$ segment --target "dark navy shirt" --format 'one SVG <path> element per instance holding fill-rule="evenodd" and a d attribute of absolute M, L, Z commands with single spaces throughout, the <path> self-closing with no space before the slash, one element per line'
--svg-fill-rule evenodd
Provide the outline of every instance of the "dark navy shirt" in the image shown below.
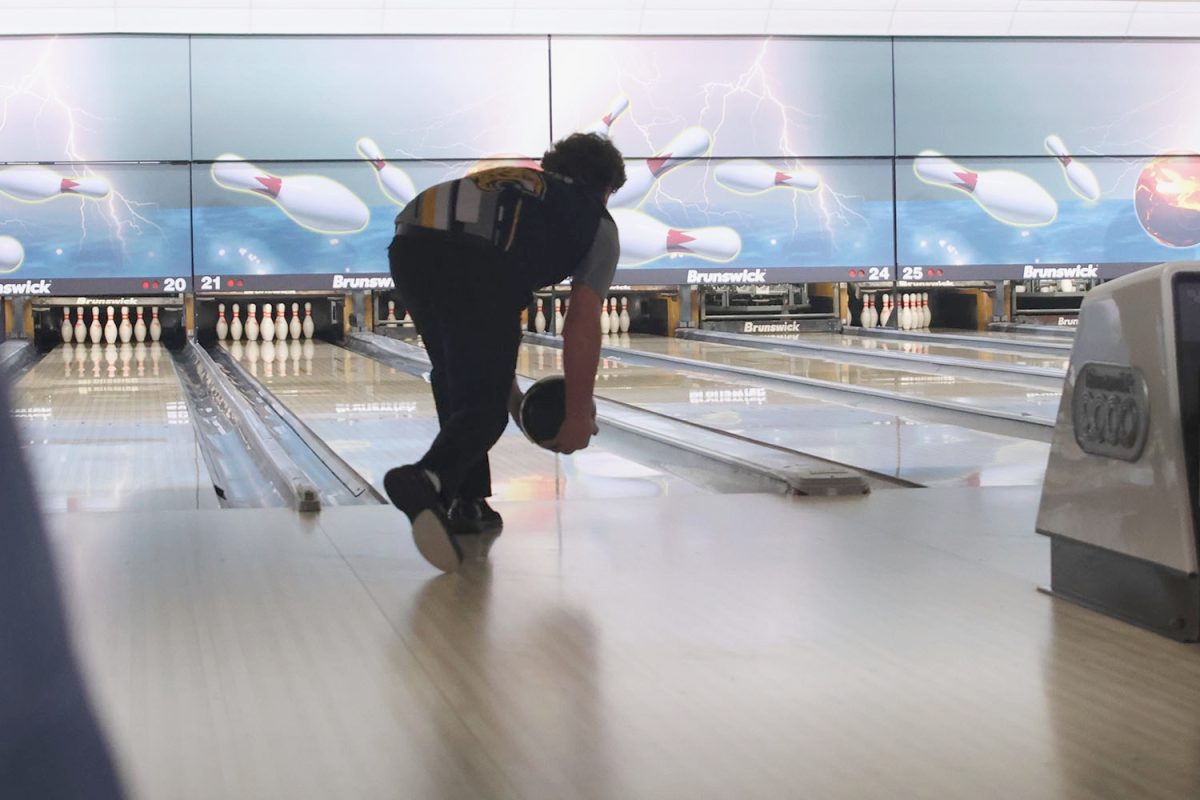
<path fill-rule="evenodd" d="M 583 187 L 562 176 L 526 167 L 497 167 L 428 188 L 411 201 L 396 218 L 397 234 L 402 236 L 412 227 L 437 229 L 482 239 L 514 257 L 511 261 L 521 283 L 531 290 L 562 281 L 568 277 L 604 296 L 611 285 L 620 251 L 617 229 L 594 188 Z"/>

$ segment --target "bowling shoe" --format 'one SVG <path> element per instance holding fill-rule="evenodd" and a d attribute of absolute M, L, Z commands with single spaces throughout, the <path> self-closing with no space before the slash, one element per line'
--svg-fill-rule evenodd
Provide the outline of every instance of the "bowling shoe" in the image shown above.
<path fill-rule="evenodd" d="M 464 556 L 465 561 L 487 560 L 492 546 L 501 533 L 503 526 L 503 521 L 499 513 L 490 507 L 485 499 L 459 499 L 452 503 L 449 512 L 451 530 Z"/>
<path fill-rule="evenodd" d="M 501 515 L 489 506 L 486 499 L 457 499 L 451 504 L 448 515 L 452 532 L 457 535 L 466 535 L 484 533 L 499 533 L 503 527 L 503 521 Z"/>
<path fill-rule="evenodd" d="M 444 572 L 455 572 L 463 563 L 463 552 L 451 534 L 448 514 L 441 496 L 423 469 L 414 464 L 395 468 L 386 473 L 383 481 L 386 494 L 391 502 L 408 516 L 411 523 L 413 539 L 418 550 L 427 561 Z"/>

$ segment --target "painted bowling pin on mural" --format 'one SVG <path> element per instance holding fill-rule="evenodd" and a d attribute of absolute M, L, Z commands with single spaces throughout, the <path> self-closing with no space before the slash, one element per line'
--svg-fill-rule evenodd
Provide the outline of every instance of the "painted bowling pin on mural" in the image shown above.
<path fill-rule="evenodd" d="M 722 262 L 733 260 L 741 250 L 741 238 L 733 228 L 721 226 L 687 229 L 673 228 L 641 212 L 627 209 L 614 209 L 610 213 L 618 228 L 620 245 L 620 265 L 633 265 L 645 263 L 669 255 L 690 255 L 706 260 Z"/>
<path fill-rule="evenodd" d="M 806 168 L 779 170 L 769 164 L 759 161 L 728 161 L 716 167 L 714 177 L 718 184 L 731 191 L 743 194 L 759 194 L 775 188 L 788 188 L 801 191 L 812 191 L 819 187 L 821 180 L 818 174 Z"/>
<path fill-rule="evenodd" d="M 655 156 L 647 160 L 627 164 L 627 182 L 611 196 L 607 204 L 609 208 L 635 207 L 643 202 L 658 180 L 673 168 L 704 155 L 709 151 L 712 141 L 709 132 L 699 127 L 690 127 L 679 133 Z"/>
<path fill-rule="evenodd" d="M 232 154 L 220 155 L 212 167 L 211 173 L 215 183 L 224 188 L 264 197 L 275 203 L 283 212 L 301 226 L 320 233 L 353 233 L 363 230 L 369 222 L 370 214 L 367 205 L 344 185 L 326 177 L 314 175 L 304 175 L 281 177 L 270 174 Z"/>
<path fill-rule="evenodd" d="M 580 132 L 593 133 L 609 137 L 611 128 L 616 119 L 629 107 L 628 97 L 622 94 L 615 97 L 610 103 L 604 115 L 598 120 Z"/>
<path fill-rule="evenodd" d="M 1047 150 L 1058 159 L 1063 168 L 1068 184 L 1073 191 L 1087 201 L 1094 202 L 1099 198 L 1101 193 L 1098 181 L 1093 171 L 1085 164 L 1074 159 L 1067 150 L 1061 138 L 1056 135 L 1051 135 L 1046 138 L 1044 143 Z"/>
<path fill-rule="evenodd" d="M 966 193 L 984 210 L 999 221 L 1016 226 L 1033 226 L 1046 224 L 1054 220 L 1057 214 L 1057 204 L 1053 197 L 1033 179 L 1023 174 L 1008 170 L 973 171 L 930 149 L 919 154 L 914 163 L 914 172 L 923 182 L 960 190 Z"/>
<path fill-rule="evenodd" d="M 395 203 L 402 206 L 410 202 L 417 194 L 414 184 L 408 174 L 398 167 L 387 162 L 381 150 L 374 140 L 368 137 L 362 137 L 356 142 L 357 151 L 375 168 L 380 186 L 384 194 Z"/>
<path fill-rule="evenodd" d="M 10 236 L 0 236 L 0 273 L 7 273 L 15 271 L 23 262 L 25 255 L 24 248 L 18 240 Z"/>
<path fill-rule="evenodd" d="M 101 199 L 108 196 L 111 190 L 107 181 L 97 176 L 64 176 L 45 166 L 39 165 L 17 165 L 0 170 L 0 193 L 25 202 L 41 202 L 63 196 L 77 196 L 92 199 Z"/>

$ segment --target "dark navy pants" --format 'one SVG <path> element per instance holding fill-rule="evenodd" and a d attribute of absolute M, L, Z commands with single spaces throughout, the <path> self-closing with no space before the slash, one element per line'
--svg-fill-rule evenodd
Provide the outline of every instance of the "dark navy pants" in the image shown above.
<path fill-rule="evenodd" d="M 492 494 L 488 452 L 499 439 L 508 423 L 508 403 L 521 336 L 520 315 L 530 298 L 529 290 L 518 285 L 509 257 L 486 242 L 438 231 L 395 237 L 388 251 L 390 268 L 398 290 L 427 349 L 432 366 L 431 380 L 440 426 L 439 434 L 419 463 L 439 475 L 446 500 L 485 498 Z"/>

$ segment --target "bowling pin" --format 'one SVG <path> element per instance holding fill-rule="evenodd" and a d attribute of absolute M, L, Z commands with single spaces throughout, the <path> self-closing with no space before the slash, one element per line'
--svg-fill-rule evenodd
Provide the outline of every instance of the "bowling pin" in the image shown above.
<path fill-rule="evenodd" d="M 229 326 L 225 316 L 225 304 L 219 304 L 218 309 L 218 319 L 216 323 L 216 336 L 219 341 L 223 341 L 227 338 L 229 331 Z"/>
<path fill-rule="evenodd" d="M 891 295 L 885 293 L 882 297 L 882 309 L 879 313 L 878 322 L 878 327 L 887 327 L 893 312 L 892 299 Z"/>
<path fill-rule="evenodd" d="M 69 307 L 64 307 L 63 312 L 63 321 L 61 327 L 61 335 L 63 344 L 69 344 L 73 341 L 74 329 L 70 319 L 70 312 Z"/>
<path fill-rule="evenodd" d="M 615 333 L 619 332 L 620 328 L 620 316 L 617 307 L 617 301 L 610 297 L 609 302 L 610 332 Z"/>
<path fill-rule="evenodd" d="M 306 175 L 283 177 L 274 176 L 234 155 L 226 154 L 218 157 L 211 170 L 214 182 L 226 189 L 245 192 L 268 198 L 296 223 L 313 231 L 324 233 L 353 233 L 363 230 L 369 222 L 370 213 L 365 203 L 341 183 L 322 176 Z"/>
<path fill-rule="evenodd" d="M 74 337 L 76 342 L 81 344 L 84 343 L 87 337 L 87 329 L 84 323 L 84 306 L 77 306 L 76 316 L 76 320 L 74 328 Z"/>
<path fill-rule="evenodd" d="M 621 297 L 621 310 L 619 318 L 619 329 L 620 333 L 626 333 L 630 331 L 631 318 L 628 311 L 628 304 L 629 302 L 627 297 Z"/>
<path fill-rule="evenodd" d="M 720 226 L 691 229 L 679 229 L 673 228 L 641 212 L 627 209 L 615 209 L 610 212 L 618 227 L 620 247 L 620 265 L 638 265 L 670 255 L 691 255 L 701 259 L 720 262 L 729 261 L 737 256 L 741 248 L 740 235 L 732 228 Z"/>
<path fill-rule="evenodd" d="M 143 314 L 144 310 L 140 305 L 136 309 L 136 320 L 134 326 L 134 337 L 137 343 L 143 343 L 147 336 L 147 326 L 145 322 Z"/>
<path fill-rule="evenodd" d="M 89 338 L 93 344 L 100 344 L 102 336 L 102 327 L 100 321 L 100 311 L 99 306 L 93 306 L 91 322 L 89 332 Z"/>
<path fill-rule="evenodd" d="M 302 325 L 302 334 L 305 339 L 310 339 L 314 336 L 315 328 L 312 318 L 311 302 L 304 303 L 305 315 Z"/>
<path fill-rule="evenodd" d="M 924 327 L 929 328 L 931 324 L 932 316 L 931 310 L 929 306 L 929 293 L 923 293 L 922 298 L 922 302 L 924 318 Z"/>
<path fill-rule="evenodd" d="M 156 343 L 161 340 L 162 332 L 162 326 L 159 317 L 158 306 L 152 307 L 152 316 L 149 329 L 151 340 Z"/>
<path fill-rule="evenodd" d="M 63 196 L 77 196 L 92 199 L 101 199 L 109 195 L 110 187 L 105 179 L 95 176 L 79 177 L 69 177 L 58 174 L 48 167 L 40 165 L 17 165 L 0 170 L 0 193 L 25 202 L 41 202 Z"/>
<path fill-rule="evenodd" d="M 275 333 L 275 325 L 272 316 L 272 307 L 270 303 L 264 303 L 262 319 L 259 326 L 260 330 L 260 336 L 263 342 L 270 342 L 274 339 Z"/>
<path fill-rule="evenodd" d="M 625 184 L 608 199 L 609 208 L 634 207 L 640 205 L 660 178 L 675 167 L 706 154 L 711 147 L 711 136 L 704 128 L 690 127 L 677 134 L 658 154 L 647 160 L 627 165 L 627 179 Z"/>
<path fill-rule="evenodd" d="M 583 130 L 584 133 L 593 133 L 605 136 L 610 136 L 610 129 L 617 118 L 628 108 L 629 102 L 628 97 L 622 94 L 617 96 L 612 100 L 605 113 L 601 118 Z"/>
<path fill-rule="evenodd" d="M 240 318 L 240 308 L 239 304 L 233 304 L 232 319 L 230 325 L 230 333 L 231 337 L 234 342 L 241 342 L 243 331 L 243 324 Z"/>
<path fill-rule="evenodd" d="M 395 314 L 395 301 L 389 300 L 388 303 L 388 311 L 384 322 L 394 325 L 397 321 Z"/>
<path fill-rule="evenodd" d="M 289 327 L 285 318 L 285 305 L 279 302 L 276 307 L 275 330 L 275 337 L 277 341 L 285 341 L 288 335 Z"/>
<path fill-rule="evenodd" d="M 569 313 L 569 307 L 570 299 L 568 298 L 563 301 L 563 311 L 562 315 L 563 321 L 563 330 L 565 330 L 566 321 L 567 321 Z"/>
<path fill-rule="evenodd" d="M 104 328 L 104 338 L 107 344 L 115 344 L 118 334 L 117 325 L 115 319 L 115 310 L 113 306 L 107 306 L 106 322 Z"/>
<path fill-rule="evenodd" d="M 564 321 L 564 316 L 561 311 L 561 300 L 557 298 L 554 301 L 555 312 L 554 315 L 554 330 L 551 332 L 555 335 L 561 335 Z"/>
<path fill-rule="evenodd" d="M 911 330 L 913 327 L 913 316 L 911 306 L 911 296 L 905 293 L 902 297 L 902 303 L 899 315 L 899 325 L 902 330 Z"/>
<path fill-rule="evenodd" d="M 1085 164 L 1076 160 L 1070 155 L 1060 137 L 1056 135 L 1051 135 L 1046 138 L 1044 143 L 1047 150 L 1058 159 L 1063 168 L 1068 184 L 1073 191 L 1087 201 L 1094 202 L 1100 197 L 1100 190 L 1097 178 L 1091 169 Z"/>
<path fill-rule="evenodd" d="M 257 317 L 257 304 L 248 304 L 247 319 L 245 326 L 245 334 L 248 341 L 257 341 L 259 338 L 259 323 Z"/>
<path fill-rule="evenodd" d="M 867 329 L 873 327 L 872 323 L 873 295 L 864 295 L 864 300 L 859 319 L 860 327 Z"/>
<path fill-rule="evenodd" d="M 1054 220 L 1057 214 L 1057 204 L 1053 197 L 1033 179 L 1023 174 L 1008 170 L 973 171 L 948 159 L 935 151 L 925 150 L 914 161 L 914 172 L 923 182 L 960 190 L 966 193 L 984 210 L 999 221 L 1016 226 L 1033 226 L 1046 224 Z"/>
<path fill-rule="evenodd" d="M 0 236 L 0 273 L 6 273 L 14 271 L 22 264 L 25 255 L 23 247 L 18 240 L 10 236 Z"/>
<path fill-rule="evenodd" d="M 302 325 L 299 314 L 299 307 L 298 303 L 293 302 L 291 308 L 291 315 L 289 323 L 289 331 L 290 337 L 294 340 L 300 340 L 302 333 Z"/>
<path fill-rule="evenodd" d="M 546 318 L 543 309 L 543 301 L 541 298 L 537 298 L 536 303 L 536 312 L 534 320 L 534 330 L 538 333 L 544 333 L 546 328 Z"/>
<path fill-rule="evenodd" d="M 728 161 L 716 167 L 714 174 L 716 182 L 731 191 L 742 194 L 759 194 L 775 188 L 789 188 L 801 191 L 812 191 L 819 187 L 821 179 L 815 172 L 803 167 L 792 170 L 778 170 L 773 166 L 760 161 Z"/>
<path fill-rule="evenodd" d="M 600 318 L 600 330 L 602 335 L 607 335 L 610 331 L 610 322 L 609 315 L 606 309 L 602 306 L 599 316 Z"/>
<path fill-rule="evenodd" d="M 133 329 L 129 317 L 129 311 L 128 306 L 121 306 L 121 321 L 118 328 L 118 333 L 121 343 L 127 344 L 131 341 Z"/>
<path fill-rule="evenodd" d="M 375 168 L 380 186 L 384 194 L 393 202 L 402 206 L 406 205 L 418 194 L 410 177 L 402 169 L 387 163 L 380 149 L 373 139 L 364 136 L 357 141 L 356 146 L 359 153 Z"/>

